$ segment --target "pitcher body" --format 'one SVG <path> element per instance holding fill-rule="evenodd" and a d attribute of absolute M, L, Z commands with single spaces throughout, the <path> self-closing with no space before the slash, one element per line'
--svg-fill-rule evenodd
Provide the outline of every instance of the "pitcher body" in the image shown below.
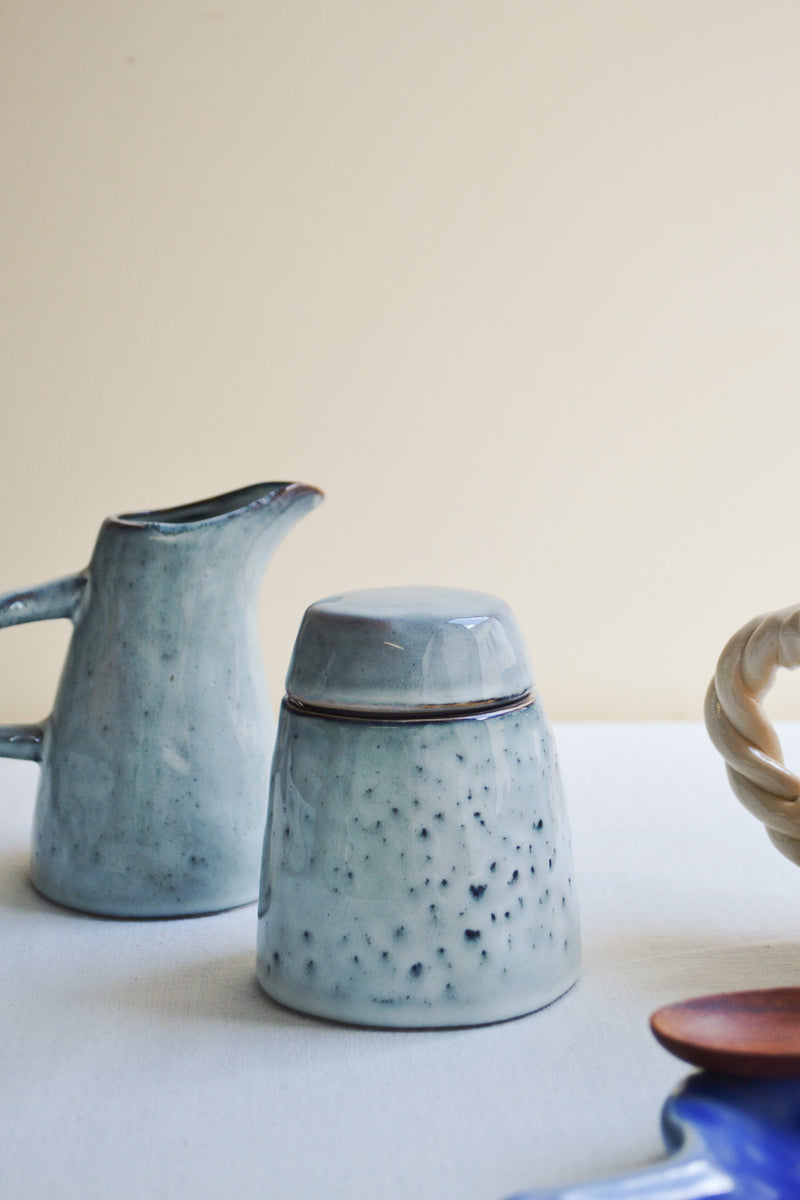
<path fill-rule="evenodd" d="M 286 529 L 321 498 L 317 491 L 301 485 L 267 484 L 182 508 L 109 519 L 102 527 L 87 571 L 53 586 L 61 590 L 74 630 L 52 713 L 22 756 L 41 759 L 42 770 L 34 817 L 31 874 L 35 886 L 50 899 L 84 911 L 124 917 L 159 917 L 205 913 L 249 902 L 256 898 L 275 724 L 268 697 L 257 627 L 257 602 L 262 569 Z"/>

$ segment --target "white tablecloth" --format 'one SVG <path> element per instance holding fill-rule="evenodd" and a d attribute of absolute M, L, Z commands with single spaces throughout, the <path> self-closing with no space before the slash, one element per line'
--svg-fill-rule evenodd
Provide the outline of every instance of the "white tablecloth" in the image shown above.
<path fill-rule="evenodd" d="M 664 1052 L 648 1032 L 648 1013 L 672 999 L 717 990 L 796 983 L 800 974 L 800 870 L 781 857 L 728 789 L 723 766 L 699 724 L 570 724 L 555 726 L 572 826 L 583 925 L 584 965 L 581 981 L 566 997 L 540 1013 L 501 1025 L 456 1031 L 390 1032 L 350 1029 L 284 1011 L 261 994 L 254 979 L 255 905 L 209 918 L 127 923 L 75 915 L 40 898 L 27 881 L 27 859 L 37 766 L 0 762 L 0 1041 L 0 1195 L 5 1198 L 183 1199 L 497 1200 L 525 1187 L 552 1185 L 627 1169 L 662 1156 L 659 1111 L 668 1092 L 690 1070 Z M 789 763 L 800 761 L 800 726 L 782 728 Z"/>

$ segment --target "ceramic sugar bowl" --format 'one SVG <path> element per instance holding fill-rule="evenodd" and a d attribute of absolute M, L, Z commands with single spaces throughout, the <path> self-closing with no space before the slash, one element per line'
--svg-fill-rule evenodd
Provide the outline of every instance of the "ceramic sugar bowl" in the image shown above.
<path fill-rule="evenodd" d="M 396 588 L 343 594 L 313 604 L 303 618 L 288 675 L 273 765 L 259 904 L 257 977 L 269 996 L 295 1009 L 352 1023 L 389 1027 L 433 1027 L 478 1024 L 519 1016 L 552 1002 L 574 983 L 579 972 L 580 942 L 569 833 L 552 733 L 535 692 L 525 643 L 511 611 L 501 600 L 483 593 L 431 588 Z"/>

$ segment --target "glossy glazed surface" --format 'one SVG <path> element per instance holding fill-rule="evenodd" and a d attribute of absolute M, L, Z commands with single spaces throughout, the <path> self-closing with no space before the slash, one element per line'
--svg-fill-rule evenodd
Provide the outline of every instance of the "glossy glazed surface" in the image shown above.
<path fill-rule="evenodd" d="M 53 710 L 28 756 L 41 759 L 42 770 L 34 820 L 31 874 L 35 886 L 49 898 L 74 908 L 114 916 L 171 916 L 214 911 L 256 898 L 274 725 L 268 700 L 256 622 L 256 602 L 263 568 L 276 545 L 298 518 L 321 499 L 317 490 L 294 484 L 265 484 L 178 509 L 108 519 L 101 529 L 88 570 L 60 589 L 72 597 L 69 609 L 42 611 L 53 584 L 37 589 L 23 619 L 69 614 L 75 626 Z M 0 613 L 16 613 L 13 596 L 0 599 Z M 8 736 L 0 752 L 14 752 L 13 735 Z"/>
<path fill-rule="evenodd" d="M 580 956 L 578 910 L 573 881 L 570 837 L 551 732 L 538 702 L 506 712 L 438 721 L 400 722 L 340 719 L 301 714 L 282 708 L 274 763 L 258 922 L 258 977 L 266 993 L 290 1007 L 352 1023 L 399 1027 L 450 1026 L 495 1021 L 527 1013 L 556 999 L 577 980 Z"/>
<path fill-rule="evenodd" d="M 394 711 L 426 709 L 435 706 L 488 705 L 519 697 L 532 689 L 533 675 L 523 637 L 511 610 L 500 598 L 484 593 L 445 588 L 400 587 L 349 592 L 317 602 L 308 609 L 301 624 L 287 678 L 287 695 L 307 705 L 349 710 Z"/>
<path fill-rule="evenodd" d="M 800 1195 L 800 1085 L 794 1080 L 740 1080 L 702 1072 L 692 1076 L 668 1099 L 661 1114 L 664 1140 L 671 1157 L 635 1174 L 570 1186 L 561 1190 L 536 1190 L 517 1194 L 512 1200 L 791 1200 Z"/>
<path fill-rule="evenodd" d="M 728 778 L 734 793 L 747 810 L 764 823 L 769 838 L 779 851 L 800 866 L 800 778 L 784 764 L 779 738 L 763 706 L 763 700 L 773 684 L 777 667 L 796 668 L 800 663 L 800 604 L 785 609 L 755 617 L 729 640 L 721 654 L 705 699 L 705 721 L 710 737 L 726 762 Z"/>

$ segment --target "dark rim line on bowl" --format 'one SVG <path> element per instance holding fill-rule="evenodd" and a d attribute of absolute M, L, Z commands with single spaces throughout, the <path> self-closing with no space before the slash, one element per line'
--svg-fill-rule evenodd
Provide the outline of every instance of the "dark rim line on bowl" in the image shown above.
<path fill-rule="evenodd" d="M 514 712 L 526 708 L 537 700 L 534 688 L 518 696 L 490 701 L 484 700 L 457 705 L 435 705 L 403 709 L 389 709 L 347 708 L 309 704 L 289 695 L 284 697 L 282 704 L 290 711 L 297 714 L 331 719 L 359 721 L 378 723 L 425 723 L 439 721 L 475 718 Z"/>

